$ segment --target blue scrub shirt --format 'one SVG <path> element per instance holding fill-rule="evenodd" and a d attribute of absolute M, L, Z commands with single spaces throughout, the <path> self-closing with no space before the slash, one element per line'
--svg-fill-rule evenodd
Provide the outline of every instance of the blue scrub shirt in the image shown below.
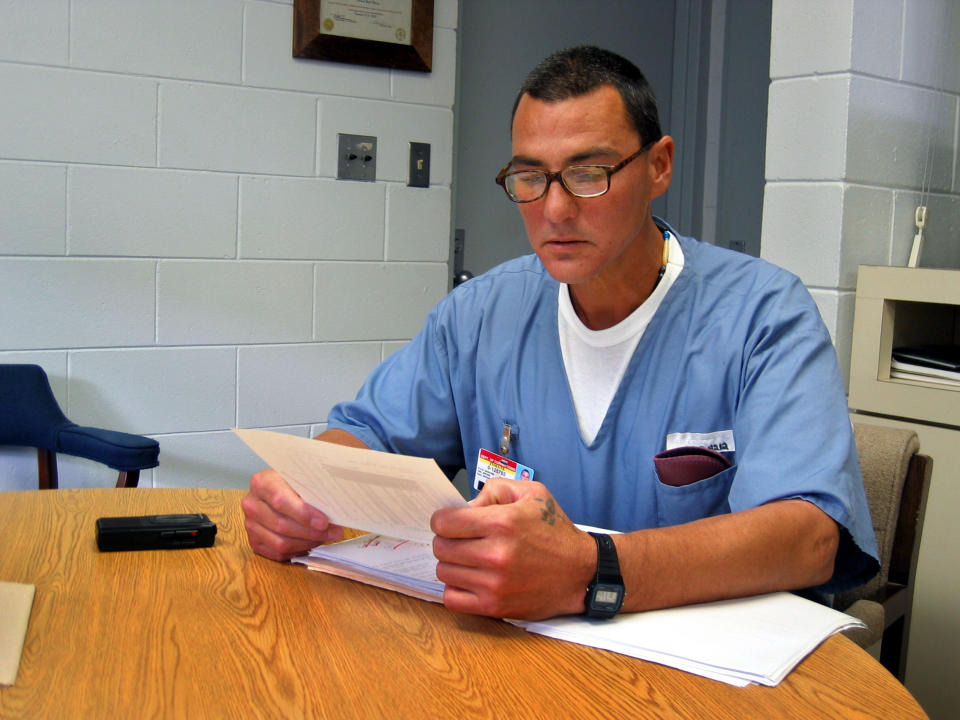
<path fill-rule="evenodd" d="M 513 428 L 509 456 L 532 468 L 574 522 L 621 531 L 674 525 L 788 498 L 802 498 L 816 504 L 839 524 L 842 534 L 833 578 L 818 590 L 829 594 L 864 583 L 878 570 L 876 544 L 859 470 L 844 388 L 831 341 L 813 300 L 798 278 L 764 261 L 678 236 L 685 257 L 683 268 L 641 338 L 594 442 L 587 446 L 581 437 L 560 351 L 557 324 L 558 284 L 533 254 L 508 262 L 456 288 L 431 311 L 421 332 L 409 344 L 386 359 L 367 380 L 354 401 L 337 405 L 331 412 L 328 425 L 348 431 L 374 449 L 432 458 L 451 475 L 464 466 L 472 479 L 481 447 L 497 452 L 505 423 Z M 664 450 L 667 436 L 676 433 L 713 433 L 732 430 L 734 449 L 725 453 L 733 465 L 717 475 L 683 487 L 665 486 L 656 475 L 652 456 Z"/>

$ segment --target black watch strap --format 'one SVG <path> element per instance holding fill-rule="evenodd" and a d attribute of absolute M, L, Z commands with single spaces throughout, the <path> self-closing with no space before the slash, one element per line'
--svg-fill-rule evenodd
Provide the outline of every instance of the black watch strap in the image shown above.
<path fill-rule="evenodd" d="M 588 586 L 585 601 L 585 616 L 607 619 L 614 617 L 622 606 L 625 590 L 620 571 L 616 547 L 611 537 L 607 534 L 590 532 L 596 543 L 598 552 L 597 569 L 594 579 Z"/>
<path fill-rule="evenodd" d="M 617 552 L 612 538 L 607 534 L 590 532 L 589 534 L 594 537 L 598 550 L 597 572 L 595 582 L 607 583 L 612 582 L 622 583 Z"/>

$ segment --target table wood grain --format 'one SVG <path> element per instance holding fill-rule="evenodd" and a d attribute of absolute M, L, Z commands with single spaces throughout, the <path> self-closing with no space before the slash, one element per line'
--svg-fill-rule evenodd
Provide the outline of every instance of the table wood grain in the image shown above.
<path fill-rule="evenodd" d="M 926 718 L 909 692 L 866 653 L 841 635 L 830 638 L 777 687 L 737 688 L 648 662 L 532 634 L 496 620 L 457 614 L 437 605 L 253 555 L 246 541 L 240 509 L 241 491 L 200 489 L 84 489 L 0 493 L 0 580 L 34 583 L 37 591 L 16 686 L 0 689 L 0 718 L 553 718 L 582 717 L 726 719 L 763 718 Z M 101 553 L 96 550 L 94 521 L 99 516 L 204 512 L 219 525 L 215 546 L 203 549 Z"/>

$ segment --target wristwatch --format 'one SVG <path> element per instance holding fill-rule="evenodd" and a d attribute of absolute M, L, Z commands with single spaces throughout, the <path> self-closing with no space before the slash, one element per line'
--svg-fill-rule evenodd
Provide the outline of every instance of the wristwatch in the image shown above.
<path fill-rule="evenodd" d="M 590 532 L 596 542 L 598 551 L 597 570 L 594 580 L 588 585 L 585 602 L 585 615 L 589 617 L 607 619 L 614 617 L 622 607 L 625 591 L 623 581 L 621 576 L 616 548 L 612 538 L 606 534 Z"/>

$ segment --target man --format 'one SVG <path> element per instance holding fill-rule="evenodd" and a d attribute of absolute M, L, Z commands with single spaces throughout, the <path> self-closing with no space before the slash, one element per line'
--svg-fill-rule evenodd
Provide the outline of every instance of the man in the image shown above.
<path fill-rule="evenodd" d="M 651 214 L 650 203 L 669 188 L 674 140 L 661 134 L 652 93 L 639 70 L 621 57 L 595 48 L 576 48 L 554 54 L 531 73 L 517 97 L 512 123 L 513 158 L 496 179 L 518 205 L 535 255 L 513 260 L 457 288 L 432 311 L 420 335 L 375 370 L 354 401 L 334 407 L 322 440 L 434 458 L 442 467 L 475 473 L 479 449 L 496 450 L 533 470 L 536 482 L 489 480 L 468 508 L 438 510 L 432 518 L 438 578 L 445 583 L 444 604 L 455 611 L 530 619 L 585 612 L 598 616 L 783 590 L 803 590 L 820 597 L 863 582 L 877 571 L 876 550 L 834 351 L 814 303 L 797 279 L 765 262 L 683 238 Z M 271 470 L 255 475 L 243 506 L 254 551 L 281 561 L 340 535 L 319 509 L 309 507 Z M 665 450 L 713 467 L 686 481 L 660 477 L 653 457 Z M 624 533 L 590 536 L 571 521 Z"/>

